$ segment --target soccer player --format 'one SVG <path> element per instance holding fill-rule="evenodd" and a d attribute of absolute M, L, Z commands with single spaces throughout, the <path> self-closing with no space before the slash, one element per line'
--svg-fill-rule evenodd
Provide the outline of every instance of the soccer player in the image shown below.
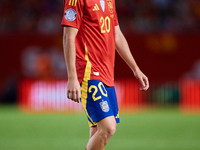
<path fill-rule="evenodd" d="M 73 101 L 78 102 L 80 100 L 88 119 L 90 130 L 90 138 L 86 148 L 88 150 L 103 150 L 109 140 L 116 131 L 116 123 L 119 123 L 119 117 L 117 101 L 114 86 L 114 71 L 115 49 L 133 71 L 134 75 L 142 85 L 140 90 L 144 91 L 149 88 L 148 78 L 141 72 L 134 59 L 130 51 L 128 44 L 119 27 L 115 5 L 115 0 L 64 0 L 64 12 L 62 21 L 63 31 L 63 43 L 64 53 L 68 74 L 67 97 Z"/>

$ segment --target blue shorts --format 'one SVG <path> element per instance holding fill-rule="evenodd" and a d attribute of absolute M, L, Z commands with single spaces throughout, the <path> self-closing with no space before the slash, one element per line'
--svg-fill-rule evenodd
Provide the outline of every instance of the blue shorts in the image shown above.
<path fill-rule="evenodd" d="M 89 80 L 87 81 L 83 81 L 81 84 L 81 103 L 87 115 L 88 120 L 89 124 L 90 127 L 95 126 L 96 126 L 96 122 L 97 122 L 105 118 L 110 116 L 114 116 L 116 120 L 116 123 L 119 123 L 119 116 L 117 100 L 116 96 L 115 89 L 114 87 L 109 87 L 107 86 L 102 82 L 98 80 Z"/>

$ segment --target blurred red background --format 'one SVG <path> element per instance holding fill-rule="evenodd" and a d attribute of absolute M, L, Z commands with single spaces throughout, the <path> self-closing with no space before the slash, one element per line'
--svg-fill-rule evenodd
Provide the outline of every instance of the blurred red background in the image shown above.
<path fill-rule="evenodd" d="M 116 3 L 119 21 L 122 30 L 126 37 L 134 57 L 141 70 L 149 77 L 151 88 L 145 95 L 146 103 L 155 104 L 180 104 L 185 98 L 185 94 L 191 90 L 184 91 L 184 94 L 180 88 L 187 79 L 197 81 L 200 77 L 200 33 L 200 2 L 197 0 L 179 0 L 175 1 L 171 0 L 151 0 L 147 1 L 141 0 L 117 0 Z M 67 72 L 65 65 L 62 48 L 62 28 L 60 25 L 63 12 L 62 1 L 54 0 L 20 0 L 18 1 L 4 0 L 0 2 L 0 46 L 1 50 L 0 61 L 1 68 L 0 79 L 0 102 L 16 102 L 19 97 L 18 92 L 19 83 L 25 79 L 67 79 Z M 123 80 L 132 80 L 134 77 L 131 71 L 122 59 L 116 53 L 115 74 L 116 81 Z M 199 95 L 199 86 L 196 86 L 195 93 Z M 187 100 L 190 101 L 191 97 L 187 97 Z M 198 96 L 195 100 L 199 100 Z"/>

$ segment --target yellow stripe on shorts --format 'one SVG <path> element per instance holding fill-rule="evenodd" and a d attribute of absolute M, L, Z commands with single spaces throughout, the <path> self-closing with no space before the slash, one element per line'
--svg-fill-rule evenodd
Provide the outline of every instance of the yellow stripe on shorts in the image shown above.
<path fill-rule="evenodd" d="M 94 123 L 90 116 L 89 115 L 86 108 L 87 102 L 87 94 L 88 84 L 88 80 L 90 80 L 91 70 L 91 62 L 89 60 L 88 52 L 87 47 L 85 42 L 85 59 L 87 62 L 85 70 L 85 72 L 81 87 L 81 103 L 87 115 L 90 120 L 89 125 L 90 127 L 94 125 L 90 123 L 92 122 L 93 123 Z"/>

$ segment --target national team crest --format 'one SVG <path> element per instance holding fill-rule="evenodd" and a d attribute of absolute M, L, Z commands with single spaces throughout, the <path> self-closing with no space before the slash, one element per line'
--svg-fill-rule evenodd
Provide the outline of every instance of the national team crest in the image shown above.
<path fill-rule="evenodd" d="M 109 106 L 107 101 L 104 101 L 100 102 L 100 105 L 103 112 L 108 112 L 109 110 Z"/>
<path fill-rule="evenodd" d="M 109 9 L 110 12 L 113 13 L 113 8 L 114 8 L 112 0 L 107 0 L 107 2 Z"/>
<path fill-rule="evenodd" d="M 105 7 L 105 1 L 104 0 L 100 0 L 101 7 L 104 13 Z"/>

